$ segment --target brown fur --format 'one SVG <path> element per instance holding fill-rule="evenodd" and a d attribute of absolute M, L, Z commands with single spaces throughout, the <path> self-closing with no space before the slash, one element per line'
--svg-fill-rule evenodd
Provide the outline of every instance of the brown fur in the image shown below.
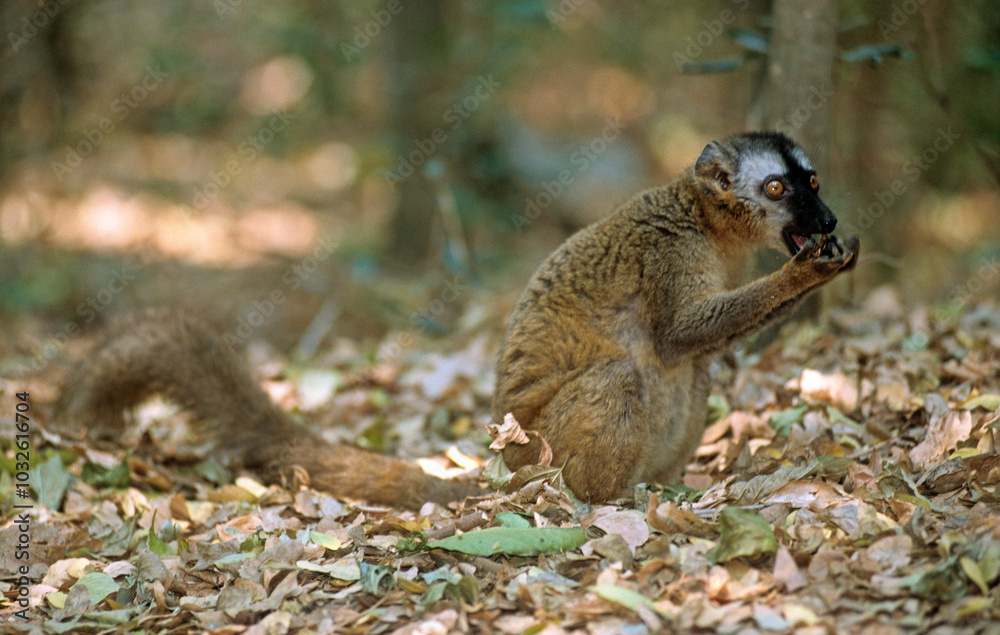
<path fill-rule="evenodd" d="M 702 161 L 672 183 L 639 194 L 611 216 L 576 233 L 542 264 L 530 281 L 510 319 L 500 354 L 493 414 L 497 422 L 511 412 L 523 428 L 538 431 L 551 446 L 554 466 L 563 466 L 566 483 L 583 500 L 601 501 L 629 495 L 637 482 L 674 482 L 695 450 L 703 431 L 710 380 L 708 370 L 712 355 L 787 313 L 805 294 L 854 264 L 859 245 L 855 237 L 844 245 L 832 237 L 808 243 L 776 273 L 734 289 L 745 256 L 759 244 L 782 245 L 775 217 L 737 194 L 730 183 L 738 164 L 724 156 L 720 161 Z M 514 470 L 537 461 L 541 444 L 535 440 L 526 445 L 508 445 L 502 453 L 507 466 Z M 825 226 L 831 229 L 835 220 L 821 203 Z"/>
<path fill-rule="evenodd" d="M 158 310 L 128 317 L 115 326 L 103 344 L 73 372 L 57 406 L 56 420 L 63 425 L 75 424 L 104 433 L 120 432 L 125 424 L 124 412 L 154 394 L 160 394 L 191 411 L 201 423 L 205 437 L 211 441 L 225 464 L 256 469 L 269 481 L 276 481 L 292 465 L 302 466 L 310 475 L 313 486 L 336 496 L 413 509 L 429 501 L 441 503 L 457 500 L 480 491 L 474 484 L 443 480 L 430 476 L 411 463 L 344 445 L 331 445 L 295 422 L 274 405 L 250 374 L 244 364 L 214 332 L 199 320 L 178 312 Z"/>

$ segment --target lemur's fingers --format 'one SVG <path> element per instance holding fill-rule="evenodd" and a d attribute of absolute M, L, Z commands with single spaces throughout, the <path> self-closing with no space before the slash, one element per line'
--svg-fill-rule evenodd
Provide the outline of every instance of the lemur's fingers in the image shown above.
<path fill-rule="evenodd" d="M 851 270 L 857 263 L 860 250 L 860 244 L 858 236 L 854 235 L 846 239 L 845 246 L 848 252 L 847 261 L 842 270 Z"/>
<path fill-rule="evenodd" d="M 814 258 L 819 254 L 816 251 L 817 243 L 810 236 L 802 245 L 793 257 L 792 261 L 801 263 Z"/>
<path fill-rule="evenodd" d="M 822 257 L 835 257 L 843 252 L 842 251 L 835 236 L 824 234 L 821 236 L 820 247 L 820 252 Z"/>

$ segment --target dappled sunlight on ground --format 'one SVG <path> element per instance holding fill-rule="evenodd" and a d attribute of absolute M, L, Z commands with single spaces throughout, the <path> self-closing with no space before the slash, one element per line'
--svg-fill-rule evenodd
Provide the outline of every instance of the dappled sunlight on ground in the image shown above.
<path fill-rule="evenodd" d="M 10 194 L 0 204 L 0 239 L 11 246 L 38 240 L 59 249 L 105 252 L 141 252 L 190 264 L 240 267 L 252 264 L 265 255 L 300 257 L 312 251 L 320 237 L 321 225 L 315 214 L 301 205 L 289 202 L 278 205 L 255 207 L 240 215 L 218 211 L 195 212 L 192 208 L 167 202 L 145 194 L 131 195 L 110 186 L 98 186 L 87 192 L 76 204 L 64 199 L 46 199 L 39 196 Z"/>

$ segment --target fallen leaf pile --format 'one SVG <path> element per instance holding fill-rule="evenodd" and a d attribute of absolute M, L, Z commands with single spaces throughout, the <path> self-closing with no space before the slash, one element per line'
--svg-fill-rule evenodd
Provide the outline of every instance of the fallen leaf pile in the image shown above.
<path fill-rule="evenodd" d="M 335 499 L 297 483 L 266 487 L 245 474 L 234 478 L 209 460 L 186 465 L 180 444 L 149 429 L 128 456 L 48 429 L 34 440 L 28 623 L 16 618 L 18 530 L 10 503 L 5 503 L 0 555 L 5 633 L 34 627 L 34 632 L 279 633 L 762 633 L 1000 633 L 1000 304 L 986 303 L 905 310 L 892 288 L 876 291 L 857 309 L 835 311 L 824 326 L 786 326 L 776 341 L 757 353 L 743 347 L 715 363 L 716 384 L 702 445 L 681 484 L 639 485 L 633 499 L 593 508 L 561 490 L 557 466 L 538 465 L 512 475 L 487 474 L 511 489 L 445 508 L 428 503 L 418 514 Z M 494 349 L 485 335 L 454 352 L 417 353 L 362 366 L 351 347 L 296 379 L 267 383 L 278 402 L 334 435 L 377 449 L 439 458 L 421 463 L 443 474 L 460 474 L 485 463 Z M 15 451 L 8 443 L 0 489 L 12 500 Z M 501 445 L 520 438 L 513 418 L 495 429 Z M 14 384 L 1 383 L 3 406 L 12 413 Z"/>

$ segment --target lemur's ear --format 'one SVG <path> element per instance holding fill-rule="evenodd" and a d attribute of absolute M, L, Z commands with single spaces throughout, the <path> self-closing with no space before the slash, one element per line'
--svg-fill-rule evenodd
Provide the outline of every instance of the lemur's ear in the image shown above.
<path fill-rule="evenodd" d="M 717 141 L 711 141 L 703 150 L 695 164 L 695 171 L 698 176 L 713 180 L 724 190 L 731 189 L 731 177 L 736 168 L 734 156 Z"/>

